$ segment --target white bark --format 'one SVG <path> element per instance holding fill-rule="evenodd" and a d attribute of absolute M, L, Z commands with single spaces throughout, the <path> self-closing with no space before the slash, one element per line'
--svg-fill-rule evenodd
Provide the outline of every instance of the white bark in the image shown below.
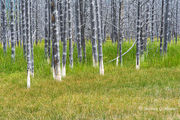
<path fill-rule="evenodd" d="M 100 65 L 100 75 L 104 75 L 104 67 L 103 60 L 101 58 Z"/>
<path fill-rule="evenodd" d="M 28 73 L 27 78 L 27 88 L 30 88 L 30 79 L 31 71 L 29 69 L 28 71 L 27 75 Z"/>

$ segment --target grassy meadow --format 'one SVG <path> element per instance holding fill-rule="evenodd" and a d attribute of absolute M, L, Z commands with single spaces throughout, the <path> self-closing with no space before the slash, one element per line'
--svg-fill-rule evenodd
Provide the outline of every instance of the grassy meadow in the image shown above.
<path fill-rule="evenodd" d="M 159 49 L 159 42 L 149 43 L 147 47 L 149 51 L 145 53 L 145 58 L 143 62 L 141 62 L 141 70 L 135 70 L 136 47 L 134 47 L 128 54 L 123 57 L 123 67 L 116 66 L 116 61 L 109 63 L 107 62 L 117 57 L 117 45 L 108 41 L 103 46 L 105 73 L 104 77 L 99 75 L 99 68 L 92 68 L 92 50 L 90 42 L 87 45 L 87 61 L 80 64 L 78 63 L 76 46 L 74 49 L 74 67 L 72 70 L 69 66 L 69 59 L 67 59 L 67 77 L 60 82 L 53 80 L 51 69 L 51 65 L 46 62 L 44 55 L 44 43 L 39 44 L 38 46 L 34 46 L 35 77 L 31 79 L 31 88 L 26 90 L 27 64 L 23 56 L 23 51 L 21 47 L 16 47 L 16 58 L 14 63 L 11 59 L 11 51 L 9 47 L 7 54 L 3 53 L 2 45 L 0 43 L 0 120 L 57 120 L 126 120 L 131 120 L 138 119 L 142 120 L 146 119 L 155 120 L 179 120 L 180 118 L 180 42 L 177 45 L 172 42 L 168 47 L 168 54 L 165 56 L 160 56 Z M 123 53 L 129 49 L 133 43 L 125 42 L 123 44 Z M 61 46 L 61 52 L 62 50 L 62 44 Z"/>

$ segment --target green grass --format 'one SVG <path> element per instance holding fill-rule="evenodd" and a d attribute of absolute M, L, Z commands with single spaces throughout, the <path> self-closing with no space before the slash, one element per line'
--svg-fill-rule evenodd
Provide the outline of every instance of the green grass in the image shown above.
<path fill-rule="evenodd" d="M 141 64 L 141 70 L 137 71 L 135 68 L 135 47 L 126 55 L 123 58 L 123 67 L 116 67 L 116 62 L 106 63 L 110 60 L 115 58 L 117 49 L 116 45 L 112 45 L 111 42 L 106 42 L 103 47 L 105 70 L 105 75 L 100 77 L 98 68 L 92 68 L 91 45 L 87 42 L 87 63 L 79 64 L 77 58 L 77 50 L 74 51 L 74 69 L 69 69 L 69 60 L 67 67 L 67 77 L 61 82 L 57 82 L 52 79 L 51 66 L 47 64 L 47 62 L 44 57 L 44 44 L 39 45 L 34 47 L 35 73 L 35 77 L 31 79 L 31 89 L 26 89 L 26 62 L 23 56 L 22 48 L 16 48 L 16 59 L 14 63 L 11 60 L 11 52 L 8 48 L 7 55 L 3 54 L 2 46 L 0 44 L 0 119 L 20 120 L 31 119 L 53 119 L 61 119 L 63 120 L 68 119 L 86 120 L 95 119 L 102 120 L 121 119 L 125 120 L 138 119 L 150 119 L 154 120 L 159 119 L 173 119 L 177 120 L 180 119 L 180 44 L 169 44 L 167 57 L 160 56 L 158 47 L 159 43 L 157 42 L 149 44 L 148 53 L 145 53 L 145 60 Z M 125 52 L 132 44 L 124 42 L 123 45 L 123 52 Z"/>

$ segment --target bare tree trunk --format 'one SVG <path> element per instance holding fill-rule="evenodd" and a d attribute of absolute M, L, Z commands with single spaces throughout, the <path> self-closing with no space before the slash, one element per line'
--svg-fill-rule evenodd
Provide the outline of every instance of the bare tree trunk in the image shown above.
<path fill-rule="evenodd" d="M 140 12 L 140 4 L 141 6 L 140 0 L 138 0 L 138 4 L 137 13 L 137 39 L 136 52 L 136 69 L 140 69 L 140 15 L 141 17 Z"/>
<path fill-rule="evenodd" d="M 103 35 L 104 33 L 103 43 L 107 42 L 106 41 L 106 37 L 108 37 L 106 35 L 107 23 L 105 22 L 105 24 L 103 28 L 104 28 L 104 32 Z M 108 8 L 107 11 L 105 21 L 106 21 L 107 21 L 108 17 Z"/>
<path fill-rule="evenodd" d="M 33 44 L 34 46 L 32 36 L 33 36 L 32 31 L 32 0 L 29 0 L 29 15 L 30 29 L 29 27 L 30 31 L 30 38 L 31 52 L 31 74 L 34 78 L 34 54 L 33 49 L 34 51 Z"/>
<path fill-rule="evenodd" d="M 18 4 L 17 0 L 16 0 L 15 7 L 15 16 L 16 30 L 16 38 L 17 46 L 19 46 L 19 30 L 18 26 L 19 28 L 18 21 Z"/>
<path fill-rule="evenodd" d="M 116 0 L 112 0 L 112 25 L 113 23 L 112 30 L 112 41 L 114 44 L 117 40 L 118 39 L 117 30 L 116 25 L 117 27 L 117 16 L 116 12 L 117 12 Z"/>
<path fill-rule="evenodd" d="M 154 4 L 155 0 L 152 0 L 152 10 L 151 23 L 151 42 L 154 42 Z"/>
<path fill-rule="evenodd" d="M 85 12 L 83 8 L 84 8 L 84 4 L 83 0 L 79 0 L 80 8 L 80 16 L 81 30 L 81 42 L 83 49 L 83 57 L 85 62 L 86 60 L 86 47 L 85 34 L 85 27 L 84 16 Z M 86 0 L 85 2 L 87 2 Z"/>
<path fill-rule="evenodd" d="M 100 4 L 99 0 L 95 0 L 96 12 L 96 20 L 97 28 L 97 32 L 98 36 L 97 34 L 98 40 L 98 44 L 99 58 L 99 63 L 100 75 L 104 75 L 104 69 L 103 58 L 102 43 L 101 27 L 101 23 L 100 10 L 99 4 Z"/>
<path fill-rule="evenodd" d="M 12 52 L 11 57 L 14 62 L 15 60 L 15 46 L 16 42 L 15 39 L 15 32 L 14 19 L 14 10 L 13 12 L 14 6 L 14 1 L 12 0 L 10 2 L 10 23 L 11 37 L 11 50 Z"/>
<path fill-rule="evenodd" d="M 158 19 L 158 15 L 156 15 L 156 30 L 157 42 L 159 41 L 159 24 Z"/>
<path fill-rule="evenodd" d="M 63 16 L 63 1 L 62 0 L 58 0 L 59 4 L 58 5 L 58 9 L 57 7 L 59 16 L 59 20 L 60 24 L 59 22 L 60 27 L 60 31 L 59 36 L 60 34 L 61 42 L 65 41 L 64 40 L 64 32 L 63 34 L 64 29 Z"/>
<path fill-rule="evenodd" d="M 39 32 L 38 34 L 38 0 L 36 2 L 36 12 L 35 10 L 36 14 L 36 36 L 35 41 L 36 39 L 36 46 L 38 43 L 38 38 L 39 40 L 38 36 Z"/>
<path fill-rule="evenodd" d="M 103 16 L 103 0 L 100 0 L 100 11 L 101 25 L 101 34 L 102 38 L 101 36 L 103 42 L 104 36 L 104 29 Z"/>
<path fill-rule="evenodd" d="M 29 9 L 30 11 L 29 6 L 29 0 L 26 0 L 25 3 L 25 12 L 26 26 L 26 33 L 27 47 L 27 74 L 28 72 L 27 79 L 27 88 L 30 88 L 30 81 L 31 67 L 31 49 L 30 34 L 30 22 L 29 17 L 30 19 L 29 13 Z"/>
<path fill-rule="evenodd" d="M 121 66 L 123 65 L 122 54 L 122 42 L 123 38 L 122 33 L 122 5 L 123 3 L 122 2 L 124 1 L 120 0 L 119 1 L 119 37 L 118 44 L 119 48 L 118 49 L 119 53 L 118 51 L 119 55 L 118 53 L 119 58 L 119 62 Z M 118 62 L 117 63 L 118 65 Z"/>
<path fill-rule="evenodd" d="M 1 35 L 3 42 L 3 49 L 5 54 L 7 51 L 7 40 L 6 35 L 7 31 L 6 26 L 7 25 L 6 20 L 6 1 L 5 0 L 1 0 L 1 29 L 2 27 L 1 31 Z"/>
<path fill-rule="evenodd" d="M 92 37 L 91 35 L 92 39 L 92 47 L 93 61 L 93 65 L 94 67 L 98 66 L 98 61 L 97 52 L 97 48 L 96 33 L 96 23 L 95 14 L 94 1 L 92 0 L 90 0 L 90 8 L 91 22 L 91 27 Z"/>
<path fill-rule="evenodd" d="M 170 10 L 172 7 L 172 1 L 169 1 L 169 6 L 168 19 L 168 43 L 172 44 L 171 43 L 171 39 L 172 29 L 172 12 Z"/>
<path fill-rule="evenodd" d="M 22 46 L 22 9 L 21 11 L 22 7 L 21 8 L 22 4 L 21 6 L 22 2 L 20 1 L 19 1 L 19 36 L 20 46 Z"/>
<path fill-rule="evenodd" d="M 71 4 L 72 0 L 68 0 L 68 23 L 69 29 L 68 33 L 69 37 L 69 55 L 70 65 L 72 69 L 73 67 L 73 47 L 72 34 L 72 13 Z"/>
<path fill-rule="evenodd" d="M 7 2 L 5 2 L 7 7 L 6 8 L 6 12 L 5 10 L 6 14 L 6 36 L 7 42 L 7 46 L 10 47 L 10 38 L 11 40 L 10 36 L 11 37 L 10 33 L 9 29 L 10 31 L 10 22 L 9 24 L 10 20 L 9 17 L 10 19 L 10 9 L 9 11 L 10 5 L 9 7 L 10 2 L 8 2 L 5 0 Z"/>
<path fill-rule="evenodd" d="M 147 4 L 146 11 L 146 26 L 145 24 L 146 28 L 145 27 L 146 31 L 144 44 L 144 51 L 147 51 L 147 45 L 148 33 L 148 29 L 149 15 L 149 6 Z"/>
<path fill-rule="evenodd" d="M 82 60 L 82 56 L 81 43 L 81 33 L 80 28 L 81 30 L 80 25 L 80 7 L 79 0 L 76 0 L 75 4 L 75 8 L 76 16 L 75 15 L 76 19 L 76 30 L 77 34 L 76 38 L 77 42 L 78 54 L 79 61 L 81 64 Z"/>
<path fill-rule="evenodd" d="M 49 21 L 48 26 L 49 24 L 48 29 L 48 58 L 47 59 L 49 64 L 50 62 L 51 48 L 51 0 L 48 0 L 48 23 Z"/>
<path fill-rule="evenodd" d="M 48 32 L 49 34 L 48 27 L 48 0 L 45 0 L 45 48 L 44 46 L 45 50 L 44 48 L 45 52 L 45 57 L 48 61 Z"/>
<path fill-rule="evenodd" d="M 143 14 L 139 15 L 141 16 L 140 25 L 140 61 L 143 62 L 144 60 L 144 39 L 145 41 L 144 36 L 144 30 L 143 19 L 144 15 Z M 143 10 L 144 12 L 144 6 L 141 6 L 140 11 L 141 14 Z"/>
<path fill-rule="evenodd" d="M 167 52 L 168 36 L 168 31 L 169 33 L 168 26 L 169 21 L 168 23 L 169 13 L 169 0 L 166 0 L 166 6 L 165 17 L 164 30 L 164 45 L 163 50 L 164 48 L 164 54 L 168 53 Z"/>
<path fill-rule="evenodd" d="M 57 2 L 56 4 L 55 0 L 51 0 L 51 10 L 52 14 L 51 18 L 52 24 L 52 33 L 53 49 L 53 58 L 54 62 L 52 63 L 54 63 L 53 67 L 54 71 L 53 69 L 54 79 L 60 81 L 61 81 L 61 76 L 60 61 L 60 56 L 59 47 L 59 43 L 58 38 L 59 40 L 58 36 L 57 21 Z"/>
<path fill-rule="evenodd" d="M 67 0 L 65 0 L 64 5 L 64 26 L 63 41 L 63 51 L 62 66 L 62 77 L 65 77 L 66 75 L 66 64 L 67 50 L 67 42 L 66 35 L 67 31 L 66 27 L 67 13 Z"/>
<path fill-rule="evenodd" d="M 26 37 L 26 26 L 25 13 L 25 9 L 26 11 L 25 6 L 25 0 L 22 0 L 22 25 L 23 39 L 23 52 L 26 59 L 27 54 L 27 50 Z"/>
<path fill-rule="evenodd" d="M 160 53 L 162 56 L 163 48 L 163 34 L 164 20 L 164 0 L 162 0 L 162 4 L 161 13 L 161 25 L 160 38 Z"/>
<path fill-rule="evenodd" d="M 176 36 L 175 41 L 177 45 L 178 37 L 178 16 L 179 10 L 178 12 L 179 7 L 178 3 L 179 5 L 179 0 L 177 0 L 176 7 L 176 29 L 175 38 Z"/>

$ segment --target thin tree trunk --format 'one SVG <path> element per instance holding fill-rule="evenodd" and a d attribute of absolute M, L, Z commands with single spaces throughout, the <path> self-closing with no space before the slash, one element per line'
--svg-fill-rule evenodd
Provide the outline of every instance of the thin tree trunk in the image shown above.
<path fill-rule="evenodd" d="M 14 10 L 13 12 L 14 6 L 14 1 L 12 0 L 10 2 L 10 23 L 11 37 L 11 50 L 12 52 L 11 57 L 14 62 L 15 60 L 15 43 L 16 45 L 15 36 L 15 30 L 14 26 L 15 28 L 14 23 Z"/>
<path fill-rule="evenodd" d="M 20 0 L 19 2 L 19 36 L 20 46 L 22 46 L 22 7 L 21 9 L 22 4 L 21 6 L 22 2 Z"/>
<path fill-rule="evenodd" d="M 136 52 L 136 69 L 140 69 L 140 4 L 141 6 L 140 0 L 138 0 L 138 4 L 137 13 L 137 39 Z"/>
<path fill-rule="evenodd" d="M 26 33 L 27 47 L 27 74 L 28 72 L 27 79 L 27 88 L 30 88 L 30 81 L 31 67 L 31 49 L 30 34 L 30 22 L 29 17 L 30 19 L 29 13 L 30 9 L 29 8 L 29 0 L 26 0 L 25 3 L 25 12 L 26 26 Z"/>
<path fill-rule="evenodd" d="M 143 25 L 144 27 L 143 22 L 142 18 L 143 20 L 143 15 L 141 14 L 140 17 L 141 15 L 140 26 L 140 56 L 141 60 L 139 60 L 143 62 L 144 60 L 144 30 L 143 27 L 144 29 Z M 141 12 L 145 10 L 143 8 L 145 7 L 141 6 L 140 11 L 140 13 L 143 13 Z"/>
<path fill-rule="evenodd" d="M 162 56 L 163 48 L 163 34 L 164 20 L 164 0 L 162 0 L 162 4 L 161 13 L 161 25 L 160 38 L 160 53 Z"/>
<path fill-rule="evenodd" d="M 146 29 L 145 27 L 146 31 L 144 45 L 144 51 L 147 51 L 147 45 L 148 33 L 148 29 L 149 15 L 149 6 L 147 4 L 146 13 Z"/>
<path fill-rule="evenodd" d="M 38 38 L 39 40 L 38 36 L 39 32 L 38 34 L 38 1 L 36 1 L 36 36 L 35 41 L 36 39 L 36 46 L 38 43 Z"/>
<path fill-rule="evenodd" d="M 59 16 L 59 20 L 60 24 L 59 22 L 60 26 L 60 34 L 59 34 L 61 38 L 61 42 L 65 41 L 64 40 L 64 32 L 63 34 L 64 29 L 63 16 L 63 1 L 61 0 L 59 0 L 58 8 L 59 14 L 58 12 Z"/>
<path fill-rule="evenodd" d="M 103 16 L 103 0 L 100 0 L 100 11 L 101 25 L 101 36 L 103 42 L 104 36 L 104 29 Z"/>
<path fill-rule="evenodd" d="M 106 41 L 106 36 L 107 38 L 106 33 L 107 23 L 105 22 L 104 29 L 104 31 L 103 35 L 104 33 L 103 43 L 107 42 Z M 108 17 L 108 14 L 107 15 L 106 13 L 106 17 L 105 21 L 107 21 Z M 108 13 L 108 9 L 107 8 L 107 13 Z"/>
<path fill-rule="evenodd" d="M 155 0 L 152 0 L 152 10 L 151 23 L 151 42 L 154 42 L 154 4 Z"/>
<path fill-rule="evenodd" d="M 48 26 L 49 24 L 48 29 L 48 58 L 47 59 L 49 64 L 50 62 L 51 48 L 51 0 L 48 0 L 48 23 L 49 21 Z"/>
<path fill-rule="evenodd" d="M 81 33 L 80 28 L 81 30 L 80 25 L 80 7 L 79 0 L 76 0 L 75 7 L 76 11 L 75 9 L 76 13 L 76 30 L 77 34 L 76 38 L 77 42 L 78 54 L 79 61 L 81 64 L 82 60 L 82 56 L 81 43 Z"/>
<path fill-rule="evenodd" d="M 69 55 L 70 65 L 72 69 L 73 67 L 73 47 L 72 34 L 72 13 L 71 4 L 72 0 L 68 0 L 68 23 L 69 29 L 68 33 L 69 37 Z"/>
<path fill-rule="evenodd" d="M 7 46 L 10 47 L 10 42 L 9 42 L 11 35 L 10 34 L 10 30 L 9 32 L 10 28 L 10 22 L 9 24 L 10 20 L 9 17 L 10 19 L 10 11 L 9 13 L 10 9 L 9 11 L 10 5 L 9 7 L 10 2 L 4 2 L 8 5 L 5 6 L 7 6 L 6 9 L 5 13 L 6 11 L 6 36 L 7 42 Z M 7 0 L 5 0 L 5 1 L 6 1 Z"/>
<path fill-rule="evenodd" d="M 98 44 L 99 58 L 99 63 L 100 75 L 104 75 L 104 69 L 103 58 L 102 43 L 101 27 L 101 20 L 100 13 L 99 0 L 95 0 L 96 12 L 96 20 L 97 28 L 97 32 L 98 36 L 97 34 Z"/>
<path fill-rule="evenodd" d="M 16 0 L 15 7 L 15 16 L 16 30 L 16 38 L 17 46 L 19 46 L 19 30 L 18 26 L 19 28 L 18 21 L 18 4 L 17 0 Z"/>
<path fill-rule="evenodd" d="M 92 47 L 93 61 L 93 65 L 94 67 L 98 66 L 98 61 L 97 48 L 96 33 L 96 23 L 95 14 L 94 1 L 92 0 L 90 0 L 90 8 L 91 22 L 91 27 L 92 37 L 91 35 L 92 39 Z"/>
<path fill-rule="evenodd" d="M 54 71 L 53 75 L 54 73 L 54 79 L 60 81 L 61 81 L 61 76 L 60 61 L 60 56 L 59 47 L 59 43 L 58 39 L 59 39 L 58 35 L 57 22 L 57 11 L 56 13 L 57 9 L 57 2 L 56 4 L 55 0 L 52 0 L 51 3 L 51 10 L 52 14 L 51 18 L 52 24 L 52 33 L 53 49 L 53 58 L 54 62 L 52 63 L 54 63 L 53 68 L 54 68 L 53 73 Z"/>
<path fill-rule="evenodd" d="M 1 31 L 1 35 L 3 42 L 3 49 L 5 54 L 7 51 L 7 40 L 6 35 L 7 31 L 6 26 L 7 25 L 6 20 L 6 1 L 5 0 L 1 0 L 1 29 L 2 27 Z"/>
<path fill-rule="evenodd" d="M 119 38 L 118 42 L 119 50 L 118 48 L 119 54 L 118 53 L 119 58 L 119 62 L 121 66 L 123 65 L 122 61 L 123 63 L 122 58 L 122 42 L 123 38 L 122 33 L 122 24 L 121 26 L 122 22 L 122 16 L 121 18 L 122 14 L 122 3 L 123 5 L 122 0 L 119 0 Z"/>
<path fill-rule="evenodd" d="M 117 23 L 117 16 L 116 12 L 117 12 L 116 0 L 112 0 L 112 25 L 113 23 L 112 30 L 112 42 L 115 43 L 116 42 L 118 38 L 117 33 L 117 27 L 116 29 Z"/>
<path fill-rule="evenodd" d="M 32 36 L 33 36 L 32 31 L 32 0 L 29 0 L 29 15 L 30 29 L 29 27 L 30 31 L 30 38 L 31 52 L 31 74 L 34 78 L 34 54 L 33 49 L 34 51 L 33 44 L 34 46 Z"/>
<path fill-rule="evenodd" d="M 168 31 L 169 33 L 168 26 L 169 21 L 168 23 L 169 13 L 169 0 L 166 0 L 166 8 L 165 17 L 164 30 L 164 48 L 163 46 L 164 54 L 168 53 L 167 52 L 167 48 L 168 40 Z"/>
<path fill-rule="evenodd" d="M 62 77 L 65 77 L 66 75 L 66 61 L 67 57 L 66 59 L 67 55 L 67 42 L 66 35 L 67 31 L 66 27 L 67 13 L 67 0 L 65 0 L 64 5 L 65 6 L 64 9 L 64 26 L 63 41 L 63 50 L 62 65 Z"/>
<path fill-rule="evenodd" d="M 156 30 L 157 42 L 159 41 L 159 27 L 158 22 L 156 22 Z M 158 16 L 156 14 L 156 21 L 159 21 L 158 20 Z"/>
<path fill-rule="evenodd" d="M 48 0 L 45 0 L 45 57 L 48 61 L 48 32 L 49 34 L 48 27 Z"/>
<path fill-rule="evenodd" d="M 81 30 L 81 42 L 83 49 L 83 57 L 85 62 L 86 60 L 86 48 L 85 35 L 85 27 L 84 16 L 85 12 L 83 8 L 84 8 L 84 4 L 83 0 L 79 0 L 80 2 L 80 16 Z"/>
<path fill-rule="evenodd" d="M 177 0 L 176 7 L 176 31 L 175 35 L 176 39 L 175 37 L 175 42 L 177 45 L 178 37 L 178 16 L 179 10 L 178 12 L 179 7 L 178 3 L 179 5 L 179 0 Z"/>
<path fill-rule="evenodd" d="M 27 54 L 27 50 L 26 37 L 26 26 L 25 13 L 25 0 L 22 0 L 22 25 L 23 39 L 23 52 L 26 59 Z"/>

